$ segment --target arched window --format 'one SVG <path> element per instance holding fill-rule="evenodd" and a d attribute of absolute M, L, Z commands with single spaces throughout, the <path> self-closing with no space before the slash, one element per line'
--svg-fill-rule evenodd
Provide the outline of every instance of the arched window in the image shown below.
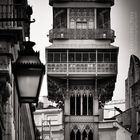
<path fill-rule="evenodd" d="M 80 114 L 81 110 L 80 112 L 81 108 L 81 95 L 79 93 L 76 98 L 76 115 L 82 115 Z"/>
<path fill-rule="evenodd" d="M 56 29 L 61 28 L 67 28 L 67 9 L 65 8 L 54 8 L 53 13 L 53 22 L 54 20 L 53 28 L 58 28 Z"/>
<path fill-rule="evenodd" d="M 85 93 L 83 96 L 83 115 L 87 115 L 87 95 Z"/>
<path fill-rule="evenodd" d="M 0 128 L 0 140 L 2 140 L 2 130 Z"/>
<path fill-rule="evenodd" d="M 93 115 L 93 98 L 92 94 L 89 94 L 88 101 L 88 115 Z"/>
<path fill-rule="evenodd" d="M 97 11 L 97 26 L 98 28 L 102 28 L 106 29 L 110 28 L 110 9 L 108 8 L 98 8 Z"/>
<path fill-rule="evenodd" d="M 76 140 L 81 140 L 81 134 L 79 130 L 78 130 L 76 134 Z"/>
<path fill-rule="evenodd" d="M 72 130 L 70 134 L 70 140 L 75 140 L 75 134 L 73 130 Z"/>
<path fill-rule="evenodd" d="M 90 132 L 88 134 L 88 140 L 93 140 L 93 133 L 90 129 Z"/>
<path fill-rule="evenodd" d="M 82 140 L 87 140 L 87 133 L 84 129 L 82 136 Z"/>
<path fill-rule="evenodd" d="M 70 113 L 71 115 L 75 115 L 75 96 L 73 95 L 71 95 L 70 100 Z"/>

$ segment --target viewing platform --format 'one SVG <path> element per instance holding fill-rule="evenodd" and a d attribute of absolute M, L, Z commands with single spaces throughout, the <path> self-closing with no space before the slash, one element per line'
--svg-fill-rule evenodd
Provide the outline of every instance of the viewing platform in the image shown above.
<path fill-rule="evenodd" d="M 113 30 L 109 29 L 100 29 L 102 28 L 98 29 L 100 28 L 96 29 L 70 29 L 62 28 L 64 29 L 60 28 L 62 29 L 54 29 L 50 30 L 49 35 L 49 41 L 52 42 L 57 39 L 57 40 L 61 39 L 59 40 L 67 40 L 71 39 L 76 40 L 82 40 L 80 39 L 84 40 L 82 39 L 89 40 L 94 40 L 92 39 L 99 40 L 111 40 L 111 42 L 114 42 L 115 35 L 113 34 L 115 34 Z"/>

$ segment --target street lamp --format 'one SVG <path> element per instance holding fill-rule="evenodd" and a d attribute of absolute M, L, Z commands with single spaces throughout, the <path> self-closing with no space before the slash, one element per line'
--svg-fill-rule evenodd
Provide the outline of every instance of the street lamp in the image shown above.
<path fill-rule="evenodd" d="M 23 42 L 24 48 L 23 50 L 19 51 L 18 57 L 15 63 L 14 64 L 13 62 L 12 69 L 14 76 L 17 90 L 20 102 L 23 103 L 36 103 L 38 102 L 38 98 L 42 82 L 44 74 L 45 74 L 45 67 L 41 62 L 39 58 L 39 52 L 35 52 L 32 47 L 36 44 L 35 43 L 30 41 L 26 41 L 28 42 Z"/>

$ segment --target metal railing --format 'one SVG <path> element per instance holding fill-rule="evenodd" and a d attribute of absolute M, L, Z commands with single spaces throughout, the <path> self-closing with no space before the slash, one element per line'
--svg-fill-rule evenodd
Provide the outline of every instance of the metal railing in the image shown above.
<path fill-rule="evenodd" d="M 49 73 L 52 74 L 50 73 L 59 74 L 68 74 L 66 73 L 73 74 L 82 74 L 80 73 L 87 74 L 117 74 L 117 63 L 67 63 L 69 64 L 65 63 L 48 63 L 47 66 L 47 71 L 49 75 Z"/>
<path fill-rule="evenodd" d="M 86 40 L 91 39 L 97 39 L 95 40 L 102 39 L 111 40 L 111 42 L 113 42 L 115 37 L 114 32 L 113 30 L 109 29 L 100 29 L 102 28 L 94 29 L 71 29 L 62 28 L 58 29 L 54 29 L 50 30 L 49 35 L 49 41 L 52 42 L 54 41 L 52 40 L 61 39 L 88 39 Z"/>

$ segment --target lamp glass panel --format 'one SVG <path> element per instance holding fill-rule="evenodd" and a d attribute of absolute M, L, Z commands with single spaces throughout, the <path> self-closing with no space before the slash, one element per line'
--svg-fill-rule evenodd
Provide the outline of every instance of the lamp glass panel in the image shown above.
<path fill-rule="evenodd" d="M 30 72 L 25 71 L 23 72 L 18 74 L 17 76 L 17 80 L 20 94 L 20 97 L 36 97 L 37 95 L 37 91 L 39 86 L 40 86 L 39 84 L 40 80 L 41 72 L 38 71 L 36 74 L 34 71 L 30 71 Z"/>

